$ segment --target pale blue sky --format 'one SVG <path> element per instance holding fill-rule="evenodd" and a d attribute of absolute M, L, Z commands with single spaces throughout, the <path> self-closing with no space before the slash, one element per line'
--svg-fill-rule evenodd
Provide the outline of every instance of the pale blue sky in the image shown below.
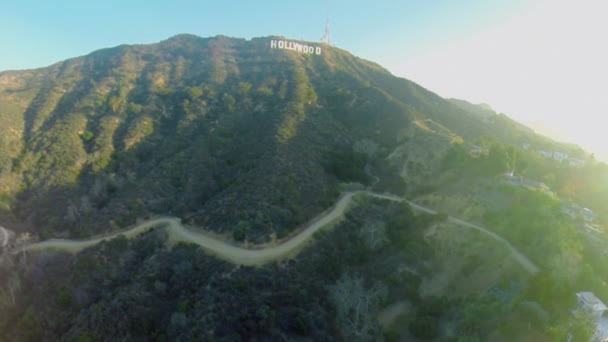
<path fill-rule="evenodd" d="M 393 0 L 384 1 L 330 0 L 282 1 L 191 1 L 187 0 L 169 1 L 90 1 L 72 0 L 56 1 L 8 0 L 0 4 L 0 44 L 3 48 L 0 60 L 0 70 L 41 67 L 68 58 L 85 54 L 97 49 L 123 44 L 157 42 L 179 33 L 190 33 L 202 36 L 225 35 L 246 38 L 271 35 L 280 35 L 312 41 L 317 41 L 322 36 L 326 17 L 330 17 L 334 44 L 366 58 L 373 59 L 397 52 L 414 53 L 485 27 L 493 22 L 507 19 L 524 6 L 521 2 L 499 0 L 488 6 L 489 1 L 415 1 Z"/>
<path fill-rule="evenodd" d="M 289 38 L 318 41 L 323 33 L 326 17 L 330 17 L 333 44 L 363 58 L 377 62 L 398 76 L 408 78 L 445 97 L 456 97 L 490 104 L 496 109 L 526 123 L 535 123 L 585 147 L 608 159 L 608 139 L 604 138 L 604 119 L 608 114 L 608 97 L 606 91 L 608 48 L 606 44 L 608 2 L 601 0 L 413 0 L 360 1 L 352 0 L 193 1 L 189 0 L 161 1 L 3 0 L 0 4 L 0 70 L 43 67 L 68 58 L 86 54 L 97 49 L 119 45 L 157 42 L 180 33 L 190 33 L 205 37 L 219 34 L 247 38 L 280 34 Z"/>

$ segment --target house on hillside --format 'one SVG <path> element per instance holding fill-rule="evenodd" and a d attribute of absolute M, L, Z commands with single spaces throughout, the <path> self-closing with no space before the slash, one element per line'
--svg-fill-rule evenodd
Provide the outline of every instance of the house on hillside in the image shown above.
<path fill-rule="evenodd" d="M 567 153 L 563 152 L 553 152 L 553 156 L 552 154 L 553 159 L 557 161 L 562 162 L 568 159 L 569 159 L 569 155 Z"/>
<path fill-rule="evenodd" d="M 524 186 L 532 190 L 534 190 L 546 192 L 551 192 L 551 188 L 544 183 L 539 181 L 528 180 L 524 180 L 523 183 Z"/>
<path fill-rule="evenodd" d="M 580 212 L 582 211 L 582 207 L 574 203 L 567 203 L 563 204 L 561 209 L 562 213 L 568 216 L 573 220 L 578 220 L 580 217 Z"/>
<path fill-rule="evenodd" d="M 585 164 L 584 160 L 579 159 L 575 158 L 569 158 L 568 162 L 570 166 L 577 167 L 583 167 Z"/>
<path fill-rule="evenodd" d="M 608 310 L 608 306 L 607 306 L 592 292 L 585 291 L 576 293 L 578 307 L 582 308 L 585 311 L 591 314 L 595 319 L 599 318 L 603 316 L 604 312 Z"/>
<path fill-rule="evenodd" d="M 525 179 L 520 176 L 515 175 L 513 172 L 505 172 L 503 176 L 505 183 L 515 186 L 523 187 L 531 190 L 544 192 L 549 194 L 553 194 L 549 186 L 542 182 Z"/>
<path fill-rule="evenodd" d="M 583 220 L 588 223 L 592 223 L 597 219 L 597 215 L 589 208 L 584 208 L 574 203 L 567 203 L 562 206 L 562 213 L 566 214 L 573 220 Z"/>
<path fill-rule="evenodd" d="M 507 172 L 502 175 L 504 179 L 504 181 L 508 184 L 516 186 L 521 186 L 523 181 L 522 177 L 520 176 L 515 175 L 513 172 Z"/>
<path fill-rule="evenodd" d="M 582 214 L 582 218 L 587 222 L 590 223 L 596 220 L 597 218 L 597 216 L 591 209 L 587 208 L 583 208 L 581 214 Z"/>
<path fill-rule="evenodd" d="M 542 155 L 542 156 L 546 158 L 550 158 L 556 161 L 561 162 L 569 160 L 570 158 L 568 154 L 564 152 L 558 151 L 553 152 L 553 151 L 538 150 L 538 153 Z"/>
<path fill-rule="evenodd" d="M 604 313 L 608 310 L 608 307 L 592 292 L 585 291 L 587 292 L 580 292 L 576 293 L 578 308 L 580 308 L 591 315 L 595 321 L 595 331 L 590 341 L 593 342 L 604 342 L 608 341 L 608 317 L 604 317 Z"/>
<path fill-rule="evenodd" d="M 482 146 L 476 145 L 471 145 L 469 148 L 469 154 L 474 157 L 478 157 L 484 154 L 486 154 L 488 153 L 488 149 Z"/>

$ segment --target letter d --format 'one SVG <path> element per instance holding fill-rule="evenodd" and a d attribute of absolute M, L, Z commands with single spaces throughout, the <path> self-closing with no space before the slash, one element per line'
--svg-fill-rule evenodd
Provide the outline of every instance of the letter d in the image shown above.
<path fill-rule="evenodd" d="M 320 55 L 321 53 L 321 49 L 320 47 L 316 47 L 315 50 L 316 55 Z"/>

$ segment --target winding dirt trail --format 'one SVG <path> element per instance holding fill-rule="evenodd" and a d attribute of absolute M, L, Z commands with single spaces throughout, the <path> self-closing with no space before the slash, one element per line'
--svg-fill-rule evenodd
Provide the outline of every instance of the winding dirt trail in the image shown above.
<path fill-rule="evenodd" d="M 74 253 L 104 241 L 123 235 L 129 238 L 139 235 L 163 223 L 169 234 L 170 241 L 174 242 L 183 241 L 196 244 L 207 251 L 220 258 L 236 264 L 249 265 L 260 265 L 284 258 L 299 252 L 306 242 L 310 240 L 316 232 L 331 223 L 342 219 L 347 208 L 356 194 L 365 194 L 377 198 L 400 202 L 406 201 L 413 209 L 430 214 L 438 214 L 435 210 L 417 204 L 404 198 L 390 194 L 383 194 L 366 191 L 345 192 L 332 208 L 313 219 L 295 236 L 277 245 L 259 249 L 251 249 L 235 246 L 203 232 L 191 230 L 182 225 L 180 218 L 160 218 L 147 221 L 123 232 L 118 232 L 107 236 L 81 240 L 52 239 L 28 245 L 13 252 L 42 250 L 47 249 L 58 249 Z M 535 274 L 540 270 L 534 263 L 504 238 L 485 228 L 475 224 L 467 222 L 449 215 L 448 220 L 452 223 L 477 230 L 489 236 L 504 245 L 519 264 L 529 273 Z"/>
<path fill-rule="evenodd" d="M 13 252 L 17 253 L 24 251 L 32 251 L 48 249 L 58 249 L 74 253 L 104 241 L 110 240 L 120 235 L 124 235 L 129 238 L 139 235 L 161 224 L 165 224 L 171 242 L 183 241 L 196 244 L 216 256 L 232 263 L 246 265 L 261 265 L 282 258 L 299 251 L 307 241 L 311 239 L 315 232 L 327 225 L 342 218 L 346 209 L 351 202 L 353 196 L 360 192 L 350 192 L 343 195 L 331 209 L 331 210 L 312 220 L 300 233 L 280 244 L 262 249 L 248 249 L 232 245 L 202 232 L 190 230 L 182 225 L 180 218 L 160 218 L 145 222 L 129 230 L 102 237 L 79 241 L 60 239 L 53 239 L 31 244 Z"/>
<path fill-rule="evenodd" d="M 501 236 L 484 227 L 473 223 L 467 222 L 461 219 L 452 216 L 448 216 L 448 221 L 459 225 L 477 230 L 489 236 L 504 245 L 509 251 L 515 260 L 530 274 L 535 274 L 539 272 L 539 267 L 535 264 L 526 256 L 512 245 L 511 243 Z M 437 211 L 433 209 L 419 205 L 413 202 L 398 196 L 373 193 L 368 193 L 372 196 L 400 202 L 405 201 L 414 209 L 428 213 L 433 215 L 437 214 Z"/>

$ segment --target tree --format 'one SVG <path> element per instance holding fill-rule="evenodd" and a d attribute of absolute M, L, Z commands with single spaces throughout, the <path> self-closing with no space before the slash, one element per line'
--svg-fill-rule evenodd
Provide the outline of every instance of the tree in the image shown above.
<path fill-rule="evenodd" d="M 442 168 L 448 170 L 446 169 L 462 168 L 469 161 L 470 157 L 463 144 L 453 144 L 451 148 L 447 150 L 443 160 L 442 161 Z"/>
<path fill-rule="evenodd" d="M 489 297 L 483 297 L 473 301 L 466 302 L 459 308 L 460 312 L 460 320 L 458 324 L 458 331 L 463 336 L 481 336 L 485 333 L 491 331 L 495 331 L 497 327 L 504 323 L 503 318 L 508 309 L 507 307 Z"/>
<path fill-rule="evenodd" d="M 223 106 L 224 104 L 224 109 L 229 112 L 230 112 L 234 111 L 235 107 L 236 101 L 233 96 L 229 95 L 230 94 L 225 93 L 222 98 Z"/>
<path fill-rule="evenodd" d="M 84 195 L 85 196 L 81 196 L 80 205 L 80 210 L 81 212 L 86 214 L 91 212 L 92 210 L 92 206 L 88 196 Z"/>
<path fill-rule="evenodd" d="M 244 96 L 244 95 L 248 94 L 252 86 L 251 83 L 247 82 L 240 82 L 239 85 L 238 90 L 240 95 Z"/>
<path fill-rule="evenodd" d="M 368 139 L 364 139 L 357 141 L 353 146 L 353 151 L 358 154 L 362 154 L 367 156 L 369 160 L 370 159 L 376 154 L 379 148 L 379 145 L 373 141 Z"/>
<path fill-rule="evenodd" d="M 511 171 L 515 172 L 513 171 L 516 169 L 518 156 L 515 147 L 511 145 L 512 146 L 508 146 L 505 148 L 505 152 L 507 157 L 507 168 Z"/>
<path fill-rule="evenodd" d="M 528 323 L 528 328 L 531 328 L 533 326 L 541 326 L 545 324 L 549 321 L 550 317 L 546 310 L 542 307 L 539 303 L 531 301 L 522 301 L 517 305 L 516 310 L 517 314 Z"/>
<path fill-rule="evenodd" d="M 576 195 L 577 191 L 577 186 L 576 182 L 572 179 L 567 179 L 563 184 L 557 191 L 560 197 L 571 199 Z"/>
<path fill-rule="evenodd" d="M 80 213 L 78 208 L 75 204 L 70 202 L 70 204 L 68 205 L 66 213 L 65 218 L 69 223 L 73 225 L 76 224 L 80 216 Z"/>
<path fill-rule="evenodd" d="M 16 270 L 9 275 L 5 286 L 0 286 L 0 308 L 5 308 L 5 307 L 14 305 L 16 301 L 16 295 L 20 292 L 21 288 L 21 279 L 19 275 Z"/>
<path fill-rule="evenodd" d="M 499 144 L 494 144 L 490 149 L 487 159 L 487 172 L 493 175 L 498 174 L 507 170 L 509 166 L 509 157 L 507 152 L 503 145 Z"/>
<path fill-rule="evenodd" d="M 369 249 L 373 251 L 378 249 L 385 245 L 388 241 L 386 233 L 386 226 L 384 222 L 378 221 L 368 221 L 363 225 L 361 226 L 358 232 L 359 237 L 361 238 Z"/>
<path fill-rule="evenodd" d="M 553 248 L 554 252 L 546 256 L 548 265 L 555 283 L 567 287 L 573 286 L 580 274 L 583 268 L 582 259 L 583 261 L 583 248 L 578 238 L 579 238 L 575 228 L 570 224 L 563 222 L 553 223 L 553 231 L 547 241 Z"/>
<path fill-rule="evenodd" d="M 573 312 L 573 317 L 570 324 L 570 331 L 572 335 L 574 341 L 590 341 L 592 336 L 594 335 L 595 327 L 595 321 L 593 316 L 589 313 L 581 309 L 578 309 Z"/>
<path fill-rule="evenodd" d="M 417 316 L 415 320 L 411 322 L 408 328 L 413 335 L 419 338 L 424 339 L 432 339 L 438 336 L 439 334 L 437 323 L 433 317 L 425 316 Z"/>
<path fill-rule="evenodd" d="M 81 136 L 84 142 L 88 142 L 91 141 L 94 137 L 94 133 L 88 130 L 87 130 L 83 132 Z"/>
<path fill-rule="evenodd" d="M 549 266 L 552 271 L 552 275 L 557 283 L 567 286 L 572 286 L 578 278 L 581 271 L 582 254 L 572 248 L 568 247 L 564 248 L 549 260 Z"/>
<path fill-rule="evenodd" d="M 100 177 L 95 179 L 93 186 L 92 186 L 90 191 L 90 195 L 93 200 L 104 200 L 107 195 L 107 183 L 105 179 Z"/>
<path fill-rule="evenodd" d="M 115 113 L 119 113 L 122 109 L 125 104 L 125 99 L 118 96 L 112 96 L 111 98 L 110 96 L 108 103 L 111 110 Z"/>
<path fill-rule="evenodd" d="M 379 282 L 369 289 L 366 289 L 362 278 L 358 276 L 354 277 L 348 274 L 343 274 L 336 284 L 332 285 L 329 290 L 330 294 L 330 298 L 336 308 L 338 325 L 344 339 L 354 341 L 368 341 L 373 340 L 379 332 L 379 328 L 376 319 L 376 315 L 379 304 L 387 295 L 387 289 L 385 285 Z"/>
<path fill-rule="evenodd" d="M 204 92 L 202 88 L 200 87 L 188 87 L 186 91 L 191 100 L 194 100 L 200 98 L 203 94 Z"/>
<path fill-rule="evenodd" d="M 455 341 L 458 342 L 480 342 L 480 340 L 478 337 L 472 336 L 462 336 L 464 337 L 460 337 Z"/>
<path fill-rule="evenodd" d="M 449 217 L 449 214 L 445 212 L 438 212 L 435 216 L 437 220 L 441 222 L 445 222 L 448 221 Z"/>
<path fill-rule="evenodd" d="M 551 172 L 546 174 L 542 177 L 542 181 L 548 186 L 553 189 L 554 188 L 557 186 L 557 179 L 554 173 Z"/>
<path fill-rule="evenodd" d="M 15 241 L 17 250 L 21 251 L 22 259 L 23 264 L 27 264 L 27 253 L 25 249 L 25 248 L 31 240 L 32 238 L 29 232 L 25 232 L 23 233 L 22 233 L 17 237 Z"/>

